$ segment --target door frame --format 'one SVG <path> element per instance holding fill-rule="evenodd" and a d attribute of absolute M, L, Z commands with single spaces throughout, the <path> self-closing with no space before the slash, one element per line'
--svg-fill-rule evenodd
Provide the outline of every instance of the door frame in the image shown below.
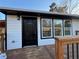
<path fill-rule="evenodd" d="M 26 16 L 22 16 L 22 49 L 24 47 L 23 44 L 23 18 L 25 17 L 25 18 L 29 17 L 32 18 L 36 18 L 36 24 L 37 24 L 36 26 L 37 38 L 37 40 L 36 38 L 37 42 L 36 46 L 38 46 L 38 25 L 37 22 L 38 24 L 37 20 L 37 17 L 35 16 Z M 28 46 L 30 45 L 25 45 Z"/>

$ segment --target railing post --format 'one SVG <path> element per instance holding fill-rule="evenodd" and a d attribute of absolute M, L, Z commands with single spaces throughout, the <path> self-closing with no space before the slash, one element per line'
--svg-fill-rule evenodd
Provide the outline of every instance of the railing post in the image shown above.
<path fill-rule="evenodd" d="M 64 59 L 64 55 L 63 42 L 62 41 L 56 38 L 55 45 L 56 58 L 57 59 Z"/>
<path fill-rule="evenodd" d="M 2 41 L 2 53 L 4 50 L 4 34 L 2 34 L 2 39 L 1 37 Z"/>
<path fill-rule="evenodd" d="M 0 50 L 2 53 L 4 50 L 4 34 L 0 34 L 1 37 L 0 40 L 1 45 Z"/>

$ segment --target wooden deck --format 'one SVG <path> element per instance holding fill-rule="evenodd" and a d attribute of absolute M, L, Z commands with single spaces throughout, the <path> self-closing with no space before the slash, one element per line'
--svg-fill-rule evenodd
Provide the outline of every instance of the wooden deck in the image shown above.
<path fill-rule="evenodd" d="M 79 36 L 74 36 L 72 37 L 66 37 L 56 38 L 55 44 L 55 48 L 56 50 L 55 49 L 56 53 L 55 51 L 56 55 L 56 59 L 79 59 Z"/>
<path fill-rule="evenodd" d="M 50 46 L 45 46 L 35 47 L 31 46 L 33 47 L 27 47 L 20 49 L 19 49 L 8 51 L 7 52 L 8 59 L 55 59 L 55 50 L 54 45 L 48 45 Z"/>
<path fill-rule="evenodd" d="M 56 50 L 54 45 L 47 45 L 49 46 L 45 46 L 35 47 L 27 47 L 19 49 L 8 51 L 6 52 L 8 57 L 8 59 L 56 59 L 55 56 L 56 58 L 55 51 Z M 67 46 L 64 46 L 64 56 L 65 58 L 63 59 L 67 59 Z M 70 45 L 70 46 L 69 49 L 70 47 L 69 54 L 70 52 L 69 57 L 71 59 L 72 59 L 72 45 Z M 74 53 L 74 59 L 77 59 L 76 55 L 77 57 L 76 53 L 76 49 L 75 47 L 74 49 L 75 53 L 74 51 L 75 55 Z M 63 50 L 59 51 L 62 52 L 62 51 Z M 74 46 L 76 47 L 76 45 Z M 79 49 L 79 48 L 78 47 L 78 49 Z M 79 51 L 78 52 L 79 54 Z M 78 56 L 79 58 L 79 55 Z"/>
<path fill-rule="evenodd" d="M 39 46 L 35 46 L 27 47 L 19 49 L 8 51 L 6 52 L 8 57 L 8 59 L 79 59 L 79 36 L 75 37 L 70 37 L 56 38 L 56 40 L 55 45 L 41 46 L 37 47 Z"/>

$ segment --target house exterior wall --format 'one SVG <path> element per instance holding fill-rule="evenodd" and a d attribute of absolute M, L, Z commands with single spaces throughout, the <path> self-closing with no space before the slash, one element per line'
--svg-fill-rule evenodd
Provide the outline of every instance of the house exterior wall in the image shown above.
<path fill-rule="evenodd" d="M 20 20 L 17 20 L 17 16 L 15 15 L 7 15 L 7 50 L 13 49 L 22 48 L 22 19 L 20 16 Z M 55 39 L 53 38 L 47 39 L 49 38 L 43 39 L 41 38 L 41 34 L 40 21 L 40 17 L 37 17 L 37 33 L 38 39 L 37 37 L 38 41 L 38 46 L 46 45 L 55 44 Z M 79 20 L 77 19 L 72 19 L 72 34 L 75 35 L 75 31 L 78 31 L 79 29 Z"/>
<path fill-rule="evenodd" d="M 72 29 L 73 35 L 76 35 L 76 31 L 79 31 L 79 20 L 77 19 L 72 19 Z"/>
<path fill-rule="evenodd" d="M 20 48 L 22 48 L 22 18 L 19 19 L 21 20 L 17 20 L 17 16 L 15 15 L 7 15 L 7 50 L 15 49 Z M 41 39 L 40 28 L 40 17 L 37 17 L 37 25 L 38 35 L 37 33 L 38 37 L 37 40 L 38 38 L 38 46 L 47 45 L 56 43 L 54 42 L 56 41 L 52 38 L 53 39 Z"/>
<path fill-rule="evenodd" d="M 17 20 L 17 16 L 15 15 L 7 15 L 7 50 L 19 48 L 22 48 L 22 22 L 21 24 L 22 20 Z"/>

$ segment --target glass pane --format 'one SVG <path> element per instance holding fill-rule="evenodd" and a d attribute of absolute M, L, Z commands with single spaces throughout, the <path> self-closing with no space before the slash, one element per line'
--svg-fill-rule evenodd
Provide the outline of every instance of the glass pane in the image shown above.
<path fill-rule="evenodd" d="M 71 25 L 70 21 L 69 20 L 65 20 L 65 24 L 64 22 L 65 26 L 66 27 L 70 27 Z"/>
<path fill-rule="evenodd" d="M 64 20 L 64 35 L 70 35 L 71 25 L 71 20 Z"/>
<path fill-rule="evenodd" d="M 62 36 L 62 28 L 61 30 L 62 26 L 62 20 L 58 20 L 56 19 L 54 20 L 55 30 L 55 36 Z"/>
<path fill-rule="evenodd" d="M 42 23 L 43 27 L 42 25 L 42 36 L 45 37 L 51 37 L 51 28 L 52 22 L 51 21 L 53 20 L 49 19 L 41 19 L 43 20 Z"/>
<path fill-rule="evenodd" d="M 70 35 L 70 27 L 66 27 L 65 30 L 65 35 Z"/>

